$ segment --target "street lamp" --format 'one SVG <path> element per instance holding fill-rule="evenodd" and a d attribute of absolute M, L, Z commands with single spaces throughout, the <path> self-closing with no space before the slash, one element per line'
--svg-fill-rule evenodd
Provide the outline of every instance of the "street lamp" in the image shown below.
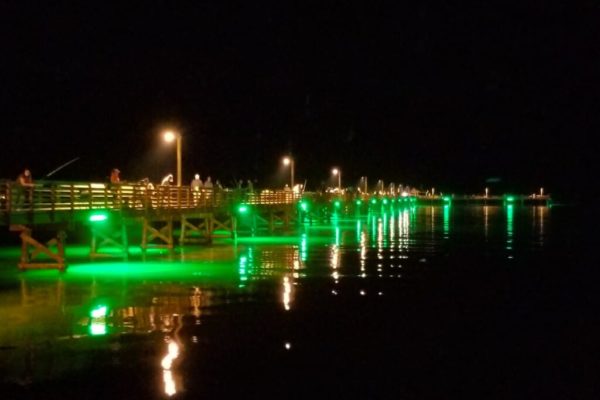
<path fill-rule="evenodd" d="M 290 166 L 291 182 L 291 189 L 295 188 L 294 187 L 294 159 L 290 156 L 285 156 L 282 161 L 285 166 Z"/>
<path fill-rule="evenodd" d="M 181 134 L 170 131 L 165 131 L 163 134 L 163 138 L 165 142 L 170 143 L 176 141 L 177 168 L 177 186 L 182 186 L 182 168 L 181 141 L 182 139 Z"/>
<path fill-rule="evenodd" d="M 333 168 L 332 171 L 332 175 L 338 177 L 338 190 L 342 191 L 341 190 L 341 170 L 338 168 Z"/>

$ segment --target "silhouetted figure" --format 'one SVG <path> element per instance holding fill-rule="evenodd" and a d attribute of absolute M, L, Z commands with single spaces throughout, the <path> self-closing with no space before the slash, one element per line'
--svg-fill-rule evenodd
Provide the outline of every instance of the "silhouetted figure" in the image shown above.
<path fill-rule="evenodd" d="M 114 168 L 111 172 L 110 179 L 110 183 L 112 184 L 116 184 L 120 183 L 120 170 L 116 168 Z"/>
<path fill-rule="evenodd" d="M 18 176 L 16 181 L 15 200 L 15 204 L 16 208 L 22 208 L 27 200 L 27 206 L 32 208 L 33 204 L 33 189 L 34 185 L 31 173 L 28 169 L 24 169 L 24 171 Z"/>
<path fill-rule="evenodd" d="M 164 186 L 169 186 L 173 184 L 173 175 L 171 174 L 167 174 L 161 181 L 161 185 Z"/>

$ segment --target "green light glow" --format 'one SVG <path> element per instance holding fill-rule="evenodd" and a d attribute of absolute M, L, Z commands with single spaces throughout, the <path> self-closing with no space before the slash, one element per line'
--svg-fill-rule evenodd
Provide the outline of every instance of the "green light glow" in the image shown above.
<path fill-rule="evenodd" d="M 388 199 L 386 198 L 383 199 L 383 204 L 386 205 L 388 204 Z"/>
<path fill-rule="evenodd" d="M 506 196 L 506 201 L 509 202 L 513 202 L 515 200 L 514 196 L 510 195 L 508 196 Z"/>
<path fill-rule="evenodd" d="M 448 196 L 444 196 L 443 199 L 444 202 L 450 202 L 451 200 L 452 199 Z"/>
<path fill-rule="evenodd" d="M 337 199 L 334 203 L 334 205 L 336 208 L 340 208 L 341 204 L 342 203 L 338 200 Z"/>
<path fill-rule="evenodd" d="M 90 326 L 90 334 L 93 336 L 106 335 L 107 333 L 107 328 L 105 323 L 103 322 L 92 322 Z"/>
<path fill-rule="evenodd" d="M 249 209 L 247 205 L 243 204 L 242 204 L 238 206 L 238 212 L 241 214 L 247 213 Z"/>
<path fill-rule="evenodd" d="M 108 219 L 108 215 L 105 213 L 96 213 L 89 216 L 89 221 L 92 222 L 102 222 L 107 220 Z"/>
<path fill-rule="evenodd" d="M 376 204 L 377 203 L 377 199 L 373 198 L 371 201 L 372 204 Z"/>
<path fill-rule="evenodd" d="M 449 235 L 450 225 L 450 206 L 447 204 L 443 206 L 443 229 L 444 239 L 448 239 Z"/>
<path fill-rule="evenodd" d="M 241 256 L 239 260 L 239 267 L 238 271 L 240 276 L 240 281 L 244 282 L 248 280 L 246 267 L 247 265 L 247 260 L 248 260 L 246 256 Z"/>
<path fill-rule="evenodd" d="M 508 250 L 512 250 L 512 242 L 514 227 L 514 207 L 512 204 L 508 204 L 506 208 L 507 225 L 506 226 L 507 239 L 506 248 Z"/>
<path fill-rule="evenodd" d="M 356 205 L 359 205 L 359 207 L 362 203 L 362 201 L 360 200 L 356 200 Z"/>
<path fill-rule="evenodd" d="M 300 207 L 302 211 L 308 211 L 308 203 L 305 201 L 301 201 L 300 203 Z"/>
<path fill-rule="evenodd" d="M 92 318 L 91 323 L 89 329 L 90 334 L 94 336 L 101 335 L 105 335 L 107 332 L 106 321 L 105 319 L 107 315 L 108 311 L 108 307 L 105 305 L 99 305 L 90 311 L 91 320 Z"/>
<path fill-rule="evenodd" d="M 301 261 L 306 261 L 308 252 L 307 240 L 307 236 L 306 233 L 303 233 L 301 237 L 300 251 Z"/>
<path fill-rule="evenodd" d="M 102 318 L 106 316 L 107 314 L 107 306 L 103 305 L 97 307 L 91 311 L 90 316 L 93 318 Z"/>

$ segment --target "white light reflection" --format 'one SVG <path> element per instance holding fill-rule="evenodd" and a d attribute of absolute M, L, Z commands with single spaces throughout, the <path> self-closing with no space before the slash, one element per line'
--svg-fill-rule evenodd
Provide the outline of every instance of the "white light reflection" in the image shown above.
<path fill-rule="evenodd" d="M 282 300 L 284 307 L 285 310 L 288 311 L 290 310 L 292 286 L 290 283 L 289 277 L 285 276 L 283 279 L 283 291 Z"/>
<path fill-rule="evenodd" d="M 545 235 L 544 228 L 544 224 L 545 212 L 548 208 L 545 206 L 539 206 L 538 208 L 537 206 L 539 213 L 539 222 L 538 226 L 539 228 L 538 237 L 540 245 L 543 246 L 544 242 L 544 233 Z"/>
<path fill-rule="evenodd" d="M 489 210 L 489 206 L 485 205 L 484 207 L 483 205 L 484 223 L 484 234 L 487 242 L 489 224 L 488 222 Z"/>
<path fill-rule="evenodd" d="M 172 371 L 168 370 L 163 370 L 163 376 L 164 388 L 165 394 L 169 396 L 169 397 L 174 395 L 177 393 L 176 388 L 175 382 L 173 378 L 173 374 Z"/>
<path fill-rule="evenodd" d="M 197 319 L 200 317 L 201 311 L 200 312 L 201 306 L 201 292 L 199 288 L 198 287 L 194 287 L 194 291 L 191 297 L 190 296 L 190 301 L 193 309 L 192 313 L 196 318 Z"/>
<path fill-rule="evenodd" d="M 380 217 L 377 221 L 377 244 L 380 252 L 383 248 L 383 242 L 384 238 L 383 229 L 383 222 L 381 218 Z"/>
<path fill-rule="evenodd" d="M 332 275 L 333 279 L 334 279 L 336 284 L 338 283 L 339 275 L 337 271 L 338 268 L 340 264 L 340 260 L 339 247 L 338 245 L 333 245 L 331 246 L 330 255 L 330 265 L 333 270 Z"/>
<path fill-rule="evenodd" d="M 177 393 L 175 381 L 173 375 L 172 368 L 173 362 L 179 355 L 179 345 L 174 341 L 169 341 L 167 348 L 167 353 L 165 357 L 161 360 L 161 365 L 163 369 L 163 373 L 164 391 L 168 396 L 172 396 Z"/>
<path fill-rule="evenodd" d="M 367 235 L 365 231 L 364 230 L 361 234 L 360 239 L 360 270 L 363 271 L 365 270 L 366 261 L 367 249 Z"/>
<path fill-rule="evenodd" d="M 398 217 L 399 223 L 399 231 L 398 248 L 399 252 L 408 251 L 409 237 L 409 228 L 410 222 L 408 209 L 403 209 L 401 216 Z M 403 258 L 400 255 L 399 258 Z"/>

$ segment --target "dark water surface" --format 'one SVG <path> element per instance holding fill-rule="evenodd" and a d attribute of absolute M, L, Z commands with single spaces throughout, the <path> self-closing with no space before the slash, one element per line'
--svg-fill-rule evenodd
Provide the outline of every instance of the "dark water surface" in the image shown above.
<path fill-rule="evenodd" d="M 64 275 L 56 271 L 16 272 L 17 248 L 3 248 L 0 253 L 0 395 L 1 399 L 220 398 L 426 398 L 596 398 L 600 367 L 598 339 L 597 262 L 589 256 L 586 244 L 592 241 L 583 226 L 586 218 L 581 209 L 566 207 L 450 207 L 420 207 L 357 219 L 333 219 L 330 224 L 305 226 L 293 235 L 225 241 L 208 248 L 188 246 L 171 255 L 167 253 L 134 254 L 126 264 L 118 259 L 88 263 L 85 247 L 68 249 L 71 265 Z"/>

